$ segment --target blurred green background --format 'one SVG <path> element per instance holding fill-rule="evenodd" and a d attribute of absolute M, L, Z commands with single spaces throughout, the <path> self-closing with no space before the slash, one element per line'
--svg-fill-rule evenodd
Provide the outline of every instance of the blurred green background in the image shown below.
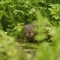
<path fill-rule="evenodd" d="M 58 0 L 0 0 L 0 60 L 60 60 L 60 0 L 56 1 Z M 33 24 L 37 27 L 34 30 L 38 33 L 34 38 L 37 42 L 38 43 L 31 42 L 33 43 L 28 42 L 29 40 L 27 41 L 26 37 L 23 34 L 23 29 L 26 24 L 30 24 L 33 22 Z"/>

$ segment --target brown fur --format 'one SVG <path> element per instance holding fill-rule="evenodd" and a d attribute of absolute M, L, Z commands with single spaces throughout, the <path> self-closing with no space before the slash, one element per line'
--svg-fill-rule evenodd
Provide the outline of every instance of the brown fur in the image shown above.
<path fill-rule="evenodd" d="M 35 26 L 32 24 L 27 24 L 26 26 L 25 24 L 23 31 L 24 29 L 23 33 L 26 38 L 31 41 L 34 41 L 34 38 L 37 33 L 34 31 Z"/>

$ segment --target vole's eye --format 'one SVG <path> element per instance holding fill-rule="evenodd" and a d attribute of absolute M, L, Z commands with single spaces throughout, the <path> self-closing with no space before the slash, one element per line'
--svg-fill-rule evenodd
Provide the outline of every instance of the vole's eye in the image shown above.
<path fill-rule="evenodd" d="M 31 33 L 30 31 L 29 34 Z"/>

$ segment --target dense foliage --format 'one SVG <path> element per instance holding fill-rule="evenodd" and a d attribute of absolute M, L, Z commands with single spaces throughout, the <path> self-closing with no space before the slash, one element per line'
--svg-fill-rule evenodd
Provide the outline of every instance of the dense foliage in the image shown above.
<path fill-rule="evenodd" d="M 60 1 L 58 0 L 59 1 L 55 0 L 0 0 L 0 60 L 60 60 Z M 37 42 L 35 45 L 33 41 L 33 43 L 29 43 L 29 41 L 27 44 L 27 40 L 26 38 L 23 34 L 23 31 L 24 25 L 29 24 L 32 23 L 35 25 L 35 29 L 34 30 L 38 33 L 34 38 Z M 30 54 L 26 53 L 25 48 L 26 50 L 29 49 L 34 49 L 32 50 L 36 49 L 35 50 L 34 54 L 32 51 L 32 55 L 34 55 L 34 58 L 31 57 L 30 59 L 29 56 L 26 56 Z"/>

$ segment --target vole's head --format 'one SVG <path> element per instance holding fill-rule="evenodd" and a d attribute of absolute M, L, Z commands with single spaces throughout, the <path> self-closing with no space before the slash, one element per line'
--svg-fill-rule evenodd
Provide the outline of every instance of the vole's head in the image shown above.
<path fill-rule="evenodd" d="M 29 25 L 25 25 L 24 28 L 24 35 L 27 37 L 34 37 L 35 36 L 34 25 L 32 24 L 27 24 Z"/>

